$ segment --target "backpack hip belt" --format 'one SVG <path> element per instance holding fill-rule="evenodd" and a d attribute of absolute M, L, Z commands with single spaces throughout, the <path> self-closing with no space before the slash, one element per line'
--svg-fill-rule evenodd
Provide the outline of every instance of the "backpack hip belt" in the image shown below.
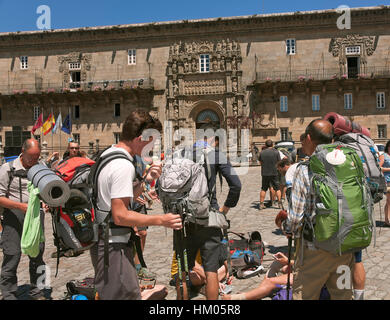
<path fill-rule="evenodd" d="M 128 243 L 131 237 L 132 230 L 130 227 L 126 227 L 118 226 L 114 225 L 112 221 L 107 224 L 109 225 L 108 230 L 108 237 L 109 243 Z M 99 234 L 99 239 L 104 239 L 105 224 L 104 223 L 100 224 L 99 225 L 99 229 L 103 232 Z"/>

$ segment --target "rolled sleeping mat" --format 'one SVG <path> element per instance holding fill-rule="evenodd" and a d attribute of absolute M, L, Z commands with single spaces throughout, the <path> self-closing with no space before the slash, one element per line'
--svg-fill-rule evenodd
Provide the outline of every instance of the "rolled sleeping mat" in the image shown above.
<path fill-rule="evenodd" d="M 363 127 L 359 124 L 351 121 L 345 117 L 338 114 L 334 112 L 329 112 L 331 113 L 326 114 L 324 118 L 322 119 L 329 121 L 333 126 L 335 135 L 339 136 L 345 134 L 352 132 L 355 133 L 361 133 L 366 136 L 371 137 L 370 131 L 365 127 Z"/>
<path fill-rule="evenodd" d="M 29 169 L 27 176 L 28 180 L 31 181 L 34 187 L 38 188 L 40 193 L 40 197 L 44 203 L 51 207 L 55 207 L 64 206 L 68 200 L 70 196 L 70 189 L 66 182 L 59 177 L 56 173 L 49 168 L 40 164 L 38 164 Z"/>

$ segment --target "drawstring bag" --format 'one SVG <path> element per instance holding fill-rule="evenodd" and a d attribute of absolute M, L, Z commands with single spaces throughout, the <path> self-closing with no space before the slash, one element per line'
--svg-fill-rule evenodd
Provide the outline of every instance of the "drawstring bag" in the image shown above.
<path fill-rule="evenodd" d="M 43 229 L 41 224 L 40 213 L 40 208 L 39 189 L 34 187 L 34 185 L 30 182 L 28 182 L 28 186 L 29 198 L 27 211 L 25 217 L 21 241 L 21 247 L 22 253 L 26 254 L 33 258 L 37 257 L 40 251 L 39 244 L 45 241 Z"/>

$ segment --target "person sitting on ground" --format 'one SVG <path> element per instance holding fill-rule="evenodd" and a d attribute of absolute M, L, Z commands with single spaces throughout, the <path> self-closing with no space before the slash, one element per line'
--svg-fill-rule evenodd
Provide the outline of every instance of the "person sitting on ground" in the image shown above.
<path fill-rule="evenodd" d="M 206 275 L 204 269 L 202 265 L 202 261 L 200 253 L 200 250 L 198 250 L 196 258 L 194 267 L 189 271 L 189 279 L 188 290 L 192 292 L 196 292 L 200 291 L 202 287 L 206 284 Z M 228 267 L 226 258 L 226 254 L 221 252 L 219 259 L 220 268 L 218 269 L 217 273 L 219 284 L 219 288 L 220 294 L 224 292 L 226 286 L 224 282 L 231 283 L 233 276 L 229 276 Z M 171 269 L 171 285 L 175 285 L 178 277 L 178 266 L 176 256 L 176 251 L 173 254 Z M 180 297 L 179 292 L 177 292 L 179 297 Z M 185 279 L 182 280 L 185 281 Z"/>
<path fill-rule="evenodd" d="M 273 256 L 275 260 L 271 265 L 264 279 L 257 288 L 251 290 L 240 294 L 224 295 L 222 297 L 223 300 L 259 300 L 272 295 L 275 290 L 280 290 L 282 287 L 287 285 L 288 269 L 288 259 L 283 253 L 279 252 Z M 290 273 L 290 283 L 293 283 L 293 275 L 294 274 Z M 292 259 L 290 262 L 290 268 L 293 266 L 294 262 Z M 278 275 L 279 272 L 283 273 L 282 275 Z"/>

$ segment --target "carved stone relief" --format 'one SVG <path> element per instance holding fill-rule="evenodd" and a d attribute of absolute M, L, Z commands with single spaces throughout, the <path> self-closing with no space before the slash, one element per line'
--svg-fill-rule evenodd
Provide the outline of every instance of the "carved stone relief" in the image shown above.
<path fill-rule="evenodd" d="M 223 39 L 215 41 L 189 41 L 185 42 L 179 41 L 170 46 L 167 70 L 168 80 L 166 96 L 167 98 L 167 108 L 170 114 L 175 118 L 179 115 L 187 117 L 180 108 L 184 108 L 186 97 L 191 97 L 192 102 L 197 97 L 208 95 L 208 100 L 218 100 L 223 95 L 223 102 L 221 105 L 225 105 L 227 115 L 241 116 L 242 110 L 242 102 L 244 94 L 241 87 L 241 80 L 242 74 L 241 67 L 242 59 L 240 45 L 236 40 Z M 208 72 L 201 72 L 200 67 L 201 59 L 201 55 L 208 55 Z M 179 103 L 173 103 L 177 100 L 182 101 Z"/>
<path fill-rule="evenodd" d="M 69 84 L 70 80 L 70 76 L 69 63 L 80 63 L 80 79 L 82 82 L 87 81 L 87 71 L 91 71 L 91 67 L 92 55 L 90 54 L 85 54 L 78 52 L 72 52 L 66 56 L 62 56 L 58 57 L 59 68 L 59 72 L 63 74 L 63 79 L 64 85 Z"/>
<path fill-rule="evenodd" d="M 378 39 L 378 36 L 363 36 L 356 34 L 352 35 L 348 35 L 345 37 L 336 38 L 332 38 L 330 43 L 329 50 L 334 57 L 339 57 L 339 61 L 340 67 L 344 69 L 343 72 L 345 72 L 345 68 L 347 61 L 346 47 L 356 46 L 360 46 L 360 61 L 364 67 L 367 62 L 367 56 L 371 56 L 375 52 Z"/>

